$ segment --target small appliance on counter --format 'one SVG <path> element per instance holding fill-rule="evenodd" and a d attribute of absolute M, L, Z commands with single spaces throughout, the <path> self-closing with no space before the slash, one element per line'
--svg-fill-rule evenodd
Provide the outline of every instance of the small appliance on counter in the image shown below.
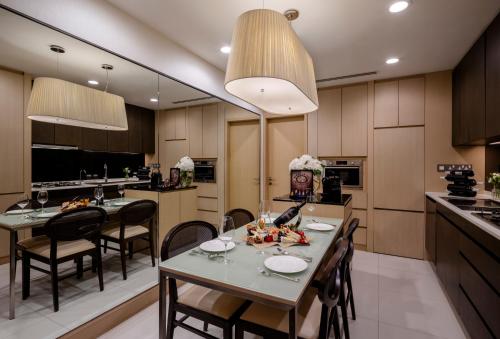
<path fill-rule="evenodd" d="M 151 163 L 151 167 L 153 168 L 153 170 L 151 174 L 151 188 L 153 189 L 157 189 L 158 187 L 162 187 L 163 183 L 162 175 L 160 171 L 160 164 L 156 163 L 152 164 Z"/>
<path fill-rule="evenodd" d="M 342 196 L 341 187 L 341 181 L 339 176 L 327 176 L 322 179 L 323 188 L 322 199 L 324 201 L 336 202 L 334 201 L 340 201 Z"/>
<path fill-rule="evenodd" d="M 471 168 L 466 170 L 452 170 L 445 176 L 445 180 L 452 183 L 447 185 L 447 190 L 450 192 L 449 195 L 454 196 L 471 197 L 475 197 L 478 192 L 472 188 L 477 184 L 476 180 L 472 178 L 474 176 L 474 172 Z"/>
<path fill-rule="evenodd" d="M 137 176 L 139 180 L 150 180 L 150 167 L 148 166 L 139 167 L 139 168 L 137 172 Z"/>

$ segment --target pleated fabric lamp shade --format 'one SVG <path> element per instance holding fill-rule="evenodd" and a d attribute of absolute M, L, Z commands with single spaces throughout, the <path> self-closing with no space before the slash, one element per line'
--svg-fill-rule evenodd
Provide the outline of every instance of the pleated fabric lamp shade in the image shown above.
<path fill-rule="evenodd" d="M 35 79 L 31 93 L 27 109 L 27 117 L 30 119 L 44 122 L 98 129 L 121 131 L 128 130 L 128 126 L 124 99 L 120 96 L 94 89 L 55 78 L 40 77 Z"/>
<path fill-rule="evenodd" d="M 231 47 L 231 51 L 226 69 L 225 88 L 227 92 L 269 113 L 280 114 L 300 114 L 315 111 L 318 107 L 318 101 L 313 62 L 311 57 L 301 43 L 298 37 L 285 16 L 278 12 L 267 9 L 258 9 L 243 13 L 238 19 L 233 32 Z"/>

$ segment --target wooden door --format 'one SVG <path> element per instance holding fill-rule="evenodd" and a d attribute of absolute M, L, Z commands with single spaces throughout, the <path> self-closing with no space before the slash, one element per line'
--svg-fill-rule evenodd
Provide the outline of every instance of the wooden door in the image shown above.
<path fill-rule="evenodd" d="M 259 169 L 260 159 L 259 155 L 260 143 L 260 125 L 258 120 L 250 121 L 230 122 L 228 128 L 228 196 L 228 209 L 243 208 L 248 210 L 257 215 L 259 203 Z"/>
<path fill-rule="evenodd" d="M 289 194 L 290 190 L 289 162 L 294 158 L 302 155 L 305 151 L 305 135 L 304 116 L 295 116 L 293 117 L 271 119 L 267 120 L 267 176 L 266 180 L 267 190 L 267 199 L 272 200 L 273 197 Z"/>

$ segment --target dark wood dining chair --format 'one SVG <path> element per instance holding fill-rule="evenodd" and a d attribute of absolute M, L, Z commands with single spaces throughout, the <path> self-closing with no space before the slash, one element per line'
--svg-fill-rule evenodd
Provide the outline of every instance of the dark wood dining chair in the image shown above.
<path fill-rule="evenodd" d="M 235 228 L 245 225 L 255 220 L 254 216 L 251 212 L 245 209 L 241 208 L 237 208 L 229 211 L 225 213 L 225 216 L 229 216 L 232 217 L 234 222 Z"/>
<path fill-rule="evenodd" d="M 53 300 L 53 308 L 56 313 L 59 309 L 58 281 L 68 276 L 58 277 L 58 264 L 76 259 L 77 265 L 76 275 L 80 278 L 83 273 L 83 256 L 92 256 L 93 265 L 97 265 L 97 272 L 100 290 L 104 290 L 100 242 L 100 232 L 107 215 L 103 209 L 95 207 L 88 207 L 60 213 L 49 219 L 44 226 L 46 235 L 33 237 L 17 243 L 22 252 L 22 292 L 23 300 L 30 296 L 30 268 L 36 269 L 51 276 Z M 32 259 L 49 265 L 49 270 L 30 265 Z"/>
<path fill-rule="evenodd" d="M 206 332 L 208 323 L 223 329 L 223 339 L 232 339 L 232 329 L 236 321 L 249 303 L 243 299 L 201 286 L 195 285 L 191 286 L 180 295 L 178 293 L 176 280 L 168 277 L 169 302 L 167 320 L 167 339 L 172 339 L 175 327 L 181 327 L 204 338 L 217 339 Z M 218 236 L 217 230 L 212 224 L 202 221 L 189 221 L 177 225 L 168 232 L 163 241 L 161 251 L 161 261 L 166 260 L 195 247 L 206 241 L 212 240 Z M 196 318 L 204 322 L 204 332 L 183 322 L 190 317 Z M 178 312 L 185 315 L 178 320 L 176 316 Z"/>
<path fill-rule="evenodd" d="M 344 236 L 345 239 L 348 239 L 349 245 L 345 260 L 346 260 L 346 282 L 348 289 L 347 295 L 346 296 L 347 300 L 346 302 L 347 306 L 350 306 L 353 321 L 356 320 L 353 292 L 351 272 L 352 268 L 351 266 L 354 253 L 355 247 L 353 239 L 353 235 L 359 225 L 359 218 L 354 218 L 350 223 L 347 231 Z"/>
<path fill-rule="evenodd" d="M 128 255 L 131 260 L 133 256 L 133 243 L 135 240 L 142 239 L 149 242 L 149 246 L 152 265 L 154 268 L 155 264 L 154 243 L 154 219 L 157 209 L 157 203 L 151 200 L 137 200 L 122 207 L 118 212 L 120 221 L 120 225 L 102 230 L 102 239 L 104 239 L 104 251 L 108 250 L 108 241 L 119 244 L 119 249 L 109 247 L 109 248 L 120 252 L 123 279 L 127 280 L 126 259 L 126 251 L 128 243 Z M 143 226 L 147 223 L 148 227 Z"/>
<path fill-rule="evenodd" d="M 341 339 L 337 310 L 337 305 L 341 297 L 342 283 L 342 265 L 347 251 L 348 243 L 340 239 L 336 242 L 334 254 L 318 274 L 318 278 L 308 289 L 303 296 L 298 309 L 297 332 L 299 338 L 315 338 L 326 339 L 330 337 L 331 325 L 333 324 L 335 339 Z M 289 320 L 289 312 L 281 309 L 275 309 L 269 306 L 257 303 L 253 303 L 242 315 L 236 323 L 236 339 L 243 339 L 245 331 L 266 338 L 288 338 Z"/>

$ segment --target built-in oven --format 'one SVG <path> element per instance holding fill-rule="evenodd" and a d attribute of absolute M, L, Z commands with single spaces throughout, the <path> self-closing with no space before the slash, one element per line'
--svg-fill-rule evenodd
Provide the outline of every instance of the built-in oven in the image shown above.
<path fill-rule="evenodd" d="M 342 186 L 348 188 L 363 188 L 363 160 L 359 159 L 347 159 L 345 160 L 326 160 L 326 165 L 324 171 L 325 177 L 333 176 L 337 176 L 340 178 Z"/>
<path fill-rule="evenodd" d="M 216 183 L 216 160 L 194 160 L 194 182 L 207 183 Z"/>

